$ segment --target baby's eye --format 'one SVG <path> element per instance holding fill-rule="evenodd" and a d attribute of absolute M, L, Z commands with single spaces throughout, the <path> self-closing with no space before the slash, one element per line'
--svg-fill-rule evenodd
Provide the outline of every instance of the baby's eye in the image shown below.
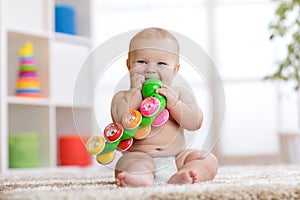
<path fill-rule="evenodd" d="M 138 60 L 137 63 L 143 64 L 147 64 L 147 62 L 143 60 Z"/>
<path fill-rule="evenodd" d="M 167 65 L 167 63 L 163 62 L 159 62 L 156 64 L 161 65 Z"/>

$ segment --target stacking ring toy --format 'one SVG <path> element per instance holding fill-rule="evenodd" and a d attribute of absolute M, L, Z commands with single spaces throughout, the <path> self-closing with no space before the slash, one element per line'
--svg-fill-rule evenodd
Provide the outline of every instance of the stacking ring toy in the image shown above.
<path fill-rule="evenodd" d="M 143 126 L 138 129 L 134 136 L 134 138 L 138 140 L 141 139 L 146 138 L 150 132 L 151 130 L 151 126 L 149 125 L 147 126 Z"/>
<path fill-rule="evenodd" d="M 121 151 L 125 151 L 127 150 L 132 146 L 133 142 L 133 138 L 129 138 L 131 139 L 122 140 L 119 144 L 117 148 L 117 150 Z"/>
<path fill-rule="evenodd" d="M 97 162 L 101 164 L 106 165 L 110 163 L 114 160 L 116 153 L 115 155 L 115 151 L 110 151 L 112 152 L 108 152 L 103 154 L 98 154 L 96 158 Z"/>
<path fill-rule="evenodd" d="M 144 99 L 140 105 L 140 111 L 142 115 L 147 117 L 152 116 L 158 112 L 160 107 L 160 102 L 157 98 L 153 97 L 148 97 Z"/>
<path fill-rule="evenodd" d="M 156 89 L 160 88 L 162 85 L 161 81 L 153 78 L 149 78 L 143 85 L 142 92 L 143 100 L 140 105 L 139 110 L 130 110 L 122 117 L 121 124 L 114 122 L 106 126 L 103 133 L 105 140 L 99 136 L 93 136 L 87 141 L 86 146 L 87 152 L 91 154 L 96 155 L 96 159 L 98 163 L 105 165 L 111 163 L 114 159 L 116 154 L 115 150 L 121 151 L 121 152 L 129 150 L 133 143 L 135 138 L 137 140 L 146 138 L 151 131 L 151 126 L 161 126 L 167 123 L 169 117 L 169 113 L 167 109 L 165 109 L 166 105 L 166 99 L 163 95 L 156 93 Z"/>
<path fill-rule="evenodd" d="M 115 122 L 110 124 L 105 128 L 104 132 L 104 136 L 106 140 L 106 141 L 113 142 L 117 141 L 118 140 L 122 137 L 123 131 L 123 127 L 119 124 Z"/>
<path fill-rule="evenodd" d="M 125 114 L 122 118 L 122 125 L 123 125 L 125 129 L 131 130 L 139 126 L 142 120 L 142 116 L 140 112 L 136 110 L 129 110 L 131 111 L 127 111 L 129 112 Z"/>
<path fill-rule="evenodd" d="M 154 120 L 152 123 L 152 126 L 156 126 L 155 127 L 164 125 L 168 120 L 169 118 L 169 111 L 166 109 L 164 109 Z"/>
<path fill-rule="evenodd" d="M 102 137 L 98 136 L 94 136 L 89 138 L 86 144 L 86 148 L 89 154 L 97 154 L 103 151 L 105 145 L 105 141 Z"/>
<path fill-rule="evenodd" d="M 142 94 L 144 98 L 146 98 L 150 96 L 151 96 L 156 93 L 156 90 L 160 88 L 162 86 L 162 82 L 160 80 L 152 78 L 148 79 L 144 84 L 142 90 Z"/>

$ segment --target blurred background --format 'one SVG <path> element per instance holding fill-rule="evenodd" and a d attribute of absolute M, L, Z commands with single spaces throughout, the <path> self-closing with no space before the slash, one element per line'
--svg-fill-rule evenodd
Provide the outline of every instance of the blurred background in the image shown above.
<path fill-rule="evenodd" d="M 214 150 L 223 164 L 246 163 L 279 163 L 287 160 L 296 162 L 297 158 L 288 158 L 286 153 L 293 157 L 299 157 L 297 150 L 299 136 L 293 136 L 288 142 L 284 141 L 290 134 L 299 133 L 299 127 L 297 121 L 297 94 L 293 88 L 292 83 L 275 81 L 263 80 L 265 76 L 269 75 L 273 72 L 276 65 L 286 54 L 286 47 L 282 40 L 269 41 L 270 34 L 269 25 L 274 18 L 277 3 L 269 0 L 190 0 L 186 1 L 174 0 L 155 1 L 143 0 L 133 0 L 127 1 L 111 0 L 109 1 L 95 1 L 93 24 L 93 36 L 97 45 L 111 37 L 126 31 L 148 27 L 159 27 L 178 32 L 193 40 L 205 50 L 215 65 L 222 79 L 225 92 L 226 104 L 225 120 L 222 134 Z"/>
<path fill-rule="evenodd" d="M 198 55 L 201 61 L 198 66 L 182 54 L 180 59 L 181 67 L 174 84 L 182 85 L 192 91 L 204 113 L 203 127 L 194 134 L 187 132 L 188 146 L 206 150 L 212 150 L 218 158 L 221 165 L 244 164 L 281 164 L 285 163 L 300 164 L 300 92 L 295 90 L 296 80 L 300 83 L 299 65 L 300 55 L 299 0 L 160 0 L 29 0 L 25 1 L 11 0 L 0 0 L 0 158 L 0 173 L 12 168 L 53 167 L 71 165 L 87 166 L 94 163 L 83 145 L 89 136 L 101 133 L 107 124 L 111 122 L 110 109 L 111 98 L 117 90 L 129 88 L 128 72 L 125 63 L 128 54 L 114 55 L 124 44 L 126 52 L 129 44 L 130 34 L 147 27 L 158 27 L 166 29 L 196 45 L 187 50 Z M 264 79 L 278 71 L 280 65 L 287 55 L 294 56 L 281 67 L 294 66 L 275 78 L 283 78 L 287 81 Z M 125 33 L 126 42 L 108 44 L 105 50 L 95 54 L 108 40 L 117 38 Z M 292 37 L 269 39 L 275 30 L 284 36 L 288 28 L 296 32 Z M 33 83 L 22 80 L 22 76 L 29 68 L 37 80 Z M 278 19 L 295 23 L 291 26 L 276 25 L 271 29 L 270 24 Z M 24 55 L 30 57 L 30 66 L 23 66 Z M 21 47 L 32 49 L 20 53 Z M 32 91 L 38 91 L 37 95 L 32 96 Z M 284 14 L 291 9 L 291 15 Z M 296 44 L 288 47 L 287 43 Z M 104 59 L 110 59 L 105 64 Z M 83 157 L 78 156 L 79 151 Z"/>

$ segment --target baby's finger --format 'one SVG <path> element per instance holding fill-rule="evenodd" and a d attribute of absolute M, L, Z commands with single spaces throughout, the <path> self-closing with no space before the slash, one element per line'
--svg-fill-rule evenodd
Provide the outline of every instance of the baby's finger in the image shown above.
<path fill-rule="evenodd" d="M 161 88 L 157 89 L 157 93 L 164 95 L 166 98 L 169 97 L 173 96 L 177 97 L 177 94 L 170 88 L 166 86 L 162 86 Z"/>
<path fill-rule="evenodd" d="M 157 93 L 158 93 L 166 97 L 167 101 L 171 102 L 176 101 L 177 101 L 178 98 L 176 93 L 174 91 L 166 89 L 167 88 L 159 88 L 161 89 L 157 89 Z"/>
<path fill-rule="evenodd" d="M 160 94 L 165 96 L 167 100 L 167 108 L 170 109 L 178 102 L 178 97 L 176 93 L 172 90 L 171 90 L 164 88 L 161 88 L 157 89 L 157 92 Z"/>

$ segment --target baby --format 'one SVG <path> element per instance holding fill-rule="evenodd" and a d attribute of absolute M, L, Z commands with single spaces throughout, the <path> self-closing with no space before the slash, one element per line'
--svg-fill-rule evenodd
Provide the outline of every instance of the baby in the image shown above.
<path fill-rule="evenodd" d="M 166 177 L 167 183 L 174 184 L 190 184 L 213 179 L 217 173 L 218 167 L 218 162 L 216 158 L 213 154 L 204 155 L 201 151 L 194 149 L 186 149 L 184 133 L 184 129 L 192 131 L 198 130 L 202 126 L 203 115 L 194 98 L 185 88 L 177 87 L 172 87 L 172 80 L 177 73 L 180 67 L 179 60 L 179 45 L 175 37 L 165 30 L 158 28 L 147 28 L 138 33 L 131 39 L 127 62 L 127 66 L 130 73 L 130 79 L 131 83 L 129 91 L 119 91 L 113 98 L 111 106 L 111 112 L 113 121 L 120 123 L 123 115 L 129 110 L 134 109 L 138 110 L 142 99 L 142 95 L 141 91 L 144 81 L 150 78 L 155 78 L 161 80 L 163 84 L 156 92 L 166 97 L 167 101 L 167 108 L 170 114 L 170 118 L 164 126 L 158 127 L 152 127 L 149 134 L 145 139 L 139 140 L 135 140 L 132 146 L 128 151 L 123 153 L 122 157 L 117 161 L 115 172 L 116 183 L 118 186 L 125 187 L 153 186 L 156 182 L 160 168 L 165 168 L 166 172 L 171 172 L 170 177 Z M 173 161 L 175 168 L 173 172 L 168 168 Z"/>

